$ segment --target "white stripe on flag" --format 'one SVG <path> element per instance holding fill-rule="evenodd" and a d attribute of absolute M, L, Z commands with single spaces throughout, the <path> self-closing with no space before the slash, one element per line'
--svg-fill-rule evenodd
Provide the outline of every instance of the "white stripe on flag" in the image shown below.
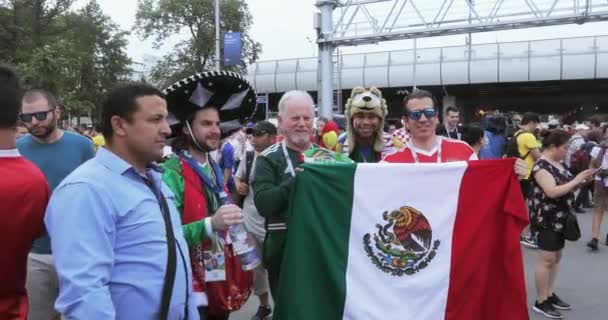
<path fill-rule="evenodd" d="M 374 319 L 397 320 L 408 319 L 435 320 L 444 319 L 449 285 L 451 247 L 453 227 L 457 210 L 460 185 L 467 166 L 466 162 L 454 162 L 440 165 L 418 164 L 384 164 L 380 165 L 358 164 L 355 176 L 353 209 L 349 245 L 349 253 L 346 277 L 346 297 L 343 319 Z M 379 233 L 376 224 L 384 226 L 389 223 L 383 219 L 383 212 L 397 210 L 404 206 L 410 206 L 421 212 L 427 219 L 432 229 L 432 243 L 441 240 L 435 256 L 425 268 L 421 268 L 413 275 L 394 276 L 379 269 L 372 261 L 364 249 L 363 239 L 365 234 L 371 234 L 371 248 L 377 252 L 373 235 Z M 405 250 L 402 246 L 392 244 L 392 249 Z M 392 227 L 387 230 L 393 232 Z M 424 257 L 428 257 L 429 250 Z"/>

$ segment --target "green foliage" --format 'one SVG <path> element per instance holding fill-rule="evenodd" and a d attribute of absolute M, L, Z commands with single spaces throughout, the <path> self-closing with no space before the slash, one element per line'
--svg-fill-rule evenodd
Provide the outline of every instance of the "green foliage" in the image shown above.
<path fill-rule="evenodd" d="M 182 41 L 153 68 L 151 76 L 152 81 L 161 87 L 165 87 L 180 79 L 197 72 L 213 69 L 215 64 L 215 23 L 214 0 L 139 0 L 136 18 L 136 30 L 144 39 L 153 38 L 155 46 L 160 47 L 166 39 L 175 34 L 186 35 L 186 39 Z M 257 61 L 262 50 L 260 43 L 254 41 L 249 34 L 252 24 L 252 18 L 245 0 L 220 0 L 221 23 L 221 31 L 238 31 L 243 33 L 243 61 L 242 65 L 225 69 L 243 73 L 247 65 Z"/>
<path fill-rule="evenodd" d="M 49 90 L 57 96 L 64 110 L 64 114 L 81 115 L 96 115 L 105 92 L 119 81 L 127 79 L 131 72 L 131 59 L 125 54 L 128 33 L 120 30 L 102 11 L 96 0 L 92 0 L 83 8 L 75 12 L 70 9 L 75 0 L 0 0 L 0 59 L 15 65 L 26 87 L 37 87 Z"/>

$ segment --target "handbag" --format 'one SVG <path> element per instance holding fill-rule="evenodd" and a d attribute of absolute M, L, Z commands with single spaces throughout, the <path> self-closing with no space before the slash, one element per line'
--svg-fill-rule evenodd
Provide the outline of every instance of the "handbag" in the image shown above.
<path fill-rule="evenodd" d="M 576 215 L 570 212 L 566 217 L 564 222 L 564 226 L 563 233 L 565 239 L 571 241 L 576 241 L 580 239 L 581 237 L 581 233 L 580 229 Z"/>

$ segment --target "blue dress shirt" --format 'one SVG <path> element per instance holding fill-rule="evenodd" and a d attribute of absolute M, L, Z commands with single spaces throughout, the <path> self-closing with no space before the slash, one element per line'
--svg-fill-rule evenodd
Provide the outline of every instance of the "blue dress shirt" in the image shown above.
<path fill-rule="evenodd" d="M 165 226 L 158 202 L 154 194 L 132 166 L 105 148 L 100 148 L 95 157 L 82 165 L 72 173 L 55 189 L 46 212 L 45 223 L 50 236 L 54 260 L 60 283 L 60 293 L 55 306 L 65 319 L 92 319 L 158 320 L 167 261 L 167 247 Z M 199 320 L 199 315 L 192 294 L 192 277 L 187 244 L 184 238 L 179 214 L 173 202 L 174 196 L 162 181 L 160 173 L 149 168 L 147 175 L 165 195 L 170 210 L 176 241 L 177 260 L 175 281 L 168 320 Z M 188 299 L 187 318 L 184 304 Z"/>

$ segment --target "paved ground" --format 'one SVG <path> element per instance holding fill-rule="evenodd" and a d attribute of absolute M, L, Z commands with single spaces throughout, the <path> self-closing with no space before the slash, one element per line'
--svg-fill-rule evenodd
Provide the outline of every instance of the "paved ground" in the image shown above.
<path fill-rule="evenodd" d="M 572 320 L 608 320 L 608 246 L 602 244 L 599 251 L 595 253 L 589 252 L 584 244 L 590 239 L 591 221 L 591 211 L 578 216 L 583 234 L 583 238 L 577 242 L 568 242 L 565 249 L 560 271 L 557 281 L 557 292 L 564 300 L 572 304 L 573 310 L 564 312 L 565 319 Z M 536 257 L 536 250 L 524 249 L 524 256 L 529 305 L 533 304 L 535 299 L 534 268 Z M 256 312 L 258 303 L 256 297 L 252 297 L 245 307 L 231 316 L 230 320 L 250 320 L 252 315 Z M 546 318 L 530 310 L 530 320 L 540 320 Z M 608 223 L 604 223 L 604 230 L 608 230 Z"/>

